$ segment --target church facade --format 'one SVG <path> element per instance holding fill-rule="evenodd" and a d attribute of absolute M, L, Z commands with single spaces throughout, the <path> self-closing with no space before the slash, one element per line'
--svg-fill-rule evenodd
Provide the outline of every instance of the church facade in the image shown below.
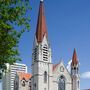
<path fill-rule="evenodd" d="M 71 68 L 71 72 L 69 72 L 62 61 L 61 62 L 57 64 L 53 64 L 52 61 L 52 53 L 50 44 L 48 38 L 48 33 L 47 31 L 45 18 L 44 13 L 44 5 L 43 1 L 40 1 L 39 11 L 37 24 L 35 36 L 34 41 L 33 47 L 32 60 L 32 79 L 31 84 L 32 84 L 31 86 L 32 90 L 80 90 L 80 85 L 79 68 L 79 63 L 76 52 L 75 48 L 74 51 L 72 58 Z"/>

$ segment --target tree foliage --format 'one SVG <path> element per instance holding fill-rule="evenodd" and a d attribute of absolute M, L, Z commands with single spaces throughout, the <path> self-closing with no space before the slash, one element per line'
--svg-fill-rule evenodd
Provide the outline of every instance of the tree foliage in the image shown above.
<path fill-rule="evenodd" d="M 12 64 L 18 60 L 20 60 L 18 48 L 18 44 L 21 36 L 23 32 L 30 30 L 30 24 L 29 26 L 30 18 L 28 14 L 27 14 L 31 8 L 30 5 L 30 1 L 28 0 L 0 0 L 0 71 L 4 71 L 6 68 L 6 63 L 8 63 Z"/>

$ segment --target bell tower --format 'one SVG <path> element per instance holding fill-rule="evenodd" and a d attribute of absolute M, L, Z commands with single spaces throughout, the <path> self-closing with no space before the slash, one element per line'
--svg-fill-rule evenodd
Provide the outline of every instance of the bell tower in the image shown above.
<path fill-rule="evenodd" d="M 74 50 L 73 57 L 72 57 L 71 70 L 72 82 L 72 90 L 80 90 L 80 82 L 79 69 L 79 62 L 77 56 L 75 48 Z"/>
<path fill-rule="evenodd" d="M 43 0 L 40 1 L 39 9 L 38 18 L 36 30 L 34 42 L 33 46 L 32 61 L 32 77 L 33 75 L 32 80 L 32 90 L 52 90 L 52 68 L 51 53 L 51 49 L 48 39 L 48 35 L 47 31 L 45 18 L 44 11 L 44 5 Z"/>

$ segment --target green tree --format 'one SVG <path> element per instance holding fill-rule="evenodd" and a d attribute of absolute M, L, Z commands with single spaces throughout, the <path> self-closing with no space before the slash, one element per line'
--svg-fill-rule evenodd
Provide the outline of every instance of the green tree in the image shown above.
<path fill-rule="evenodd" d="M 30 18 L 29 14 L 27 14 L 31 9 L 30 5 L 30 1 L 28 0 L 0 0 L 0 78 L 2 74 L 2 72 L 6 70 L 6 63 L 12 64 L 18 60 L 20 60 L 18 48 L 18 44 L 21 36 L 23 32 L 27 31 L 25 30 L 29 31 L 30 30 L 30 26 L 29 21 L 30 23 Z"/>

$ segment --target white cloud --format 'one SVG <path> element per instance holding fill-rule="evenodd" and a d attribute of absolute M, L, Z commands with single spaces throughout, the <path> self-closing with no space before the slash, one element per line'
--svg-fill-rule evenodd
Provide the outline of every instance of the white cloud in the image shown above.
<path fill-rule="evenodd" d="M 85 72 L 81 74 L 81 78 L 88 79 L 90 79 L 90 71 L 86 72 Z"/>
<path fill-rule="evenodd" d="M 40 0 L 42 1 L 44 0 Z"/>
<path fill-rule="evenodd" d="M 68 63 L 66 68 L 67 68 L 70 73 L 71 70 L 71 64 L 72 60 L 71 59 Z"/>

